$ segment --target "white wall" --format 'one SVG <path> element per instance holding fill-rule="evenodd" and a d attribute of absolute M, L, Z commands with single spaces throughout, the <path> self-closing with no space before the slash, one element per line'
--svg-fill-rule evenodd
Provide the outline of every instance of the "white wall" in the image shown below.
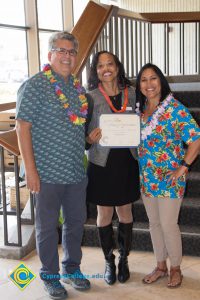
<path fill-rule="evenodd" d="M 180 25 L 173 23 L 174 24 L 169 24 L 170 28 L 169 37 L 169 56 L 170 66 L 169 71 L 170 75 L 177 75 L 182 74 L 183 70 L 180 70 L 180 59 L 183 63 L 184 60 L 184 74 L 195 74 L 198 72 L 195 68 L 197 63 L 195 53 L 195 43 L 196 39 L 195 32 L 195 23 L 185 23 L 184 28 L 184 48 L 180 43 Z M 127 10 L 131 10 L 135 12 L 179 12 L 200 11 L 200 0 L 118 0 L 119 6 Z M 152 26 L 152 41 L 153 53 L 152 62 L 160 66 L 160 67 L 164 72 L 164 25 L 158 24 L 160 25 L 154 24 Z"/>
<path fill-rule="evenodd" d="M 118 0 L 119 6 L 122 8 L 136 12 L 181 12 L 196 11 L 200 11 L 200 0 Z"/>

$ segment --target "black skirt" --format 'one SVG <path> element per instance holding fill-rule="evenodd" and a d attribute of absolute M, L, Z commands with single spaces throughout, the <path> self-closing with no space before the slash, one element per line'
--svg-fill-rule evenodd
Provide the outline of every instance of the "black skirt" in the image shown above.
<path fill-rule="evenodd" d="M 120 206 L 131 203 L 139 199 L 140 195 L 139 178 L 139 170 L 137 161 L 133 157 L 129 149 L 111 149 L 108 158 L 106 166 L 102 167 L 89 162 L 88 169 L 88 178 L 89 180 L 87 190 L 87 201 L 101 206 Z"/>

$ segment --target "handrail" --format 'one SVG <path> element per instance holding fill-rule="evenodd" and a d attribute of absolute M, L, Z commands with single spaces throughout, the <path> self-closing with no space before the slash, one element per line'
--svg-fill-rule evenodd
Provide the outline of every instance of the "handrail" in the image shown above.
<path fill-rule="evenodd" d="M 199 22 L 200 20 L 200 12 L 177 12 L 153 13 L 137 13 L 133 12 L 123 9 L 119 9 L 117 14 L 121 17 L 130 18 L 140 21 L 152 23 L 172 23 L 191 22 Z"/>
<path fill-rule="evenodd" d="M 7 150 L 12 154 L 16 156 L 19 156 L 20 154 L 20 152 L 17 139 L 16 130 L 14 129 L 9 131 L 4 132 L 0 132 L 0 146 L 1 146 Z"/>
<path fill-rule="evenodd" d="M 75 68 L 73 71 L 74 74 L 80 74 L 84 67 L 87 60 L 99 37 L 102 30 L 112 14 L 116 11 L 116 7 L 112 5 L 106 8 L 102 5 L 99 5 L 92 1 L 90 1 L 87 5 L 81 16 L 72 31 L 71 33 L 75 35 L 79 42 L 79 50 L 77 58 L 77 63 Z"/>
<path fill-rule="evenodd" d="M 0 104 L 0 112 L 3 111 L 13 109 L 16 107 L 16 102 L 11 102 L 7 103 L 4 103 Z"/>

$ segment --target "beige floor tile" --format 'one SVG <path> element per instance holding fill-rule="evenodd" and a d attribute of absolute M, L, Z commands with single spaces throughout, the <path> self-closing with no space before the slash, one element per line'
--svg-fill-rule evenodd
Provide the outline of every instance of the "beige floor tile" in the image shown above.
<path fill-rule="evenodd" d="M 184 277 L 183 283 L 181 287 L 172 291 L 166 287 L 167 282 L 167 278 L 161 280 L 152 285 L 144 285 L 141 281 L 144 275 L 151 271 L 154 267 L 155 263 L 154 255 L 152 253 L 131 251 L 129 258 L 129 263 L 131 274 L 130 280 L 124 284 L 117 283 L 113 286 L 108 286 L 101 277 L 104 271 L 104 265 L 103 254 L 99 248 L 83 247 L 82 272 L 86 275 L 96 277 L 91 279 L 91 283 L 92 287 L 90 291 L 84 292 L 75 291 L 71 286 L 65 284 L 69 296 L 68 299 L 99 300 L 169 300 L 173 299 L 178 300 L 200 300 L 200 257 L 184 257 L 183 260 L 182 266 Z M 0 298 L 4 300 L 45 300 L 49 299 L 44 290 L 38 274 L 40 263 L 35 251 L 34 251 L 22 260 L 23 263 L 37 276 L 23 292 L 7 277 L 11 272 L 21 261 L 13 260 L 0 259 Z M 62 250 L 60 246 L 59 249 L 60 257 L 62 257 Z M 114 253 L 118 256 L 117 252 Z"/>

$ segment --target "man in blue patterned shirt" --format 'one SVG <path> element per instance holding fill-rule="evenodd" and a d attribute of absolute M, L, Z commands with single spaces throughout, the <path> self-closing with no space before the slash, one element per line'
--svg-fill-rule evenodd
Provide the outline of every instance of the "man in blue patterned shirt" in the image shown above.
<path fill-rule="evenodd" d="M 84 90 L 77 79 L 71 73 L 75 65 L 78 47 L 78 42 L 72 34 L 61 32 L 52 35 L 49 40 L 49 51 L 48 56 L 49 64 L 45 65 L 42 71 L 38 73 L 23 83 L 18 92 L 16 119 L 16 127 L 20 150 L 24 163 L 27 186 L 34 195 L 36 207 L 36 218 L 35 222 L 37 250 L 42 264 L 40 271 L 40 276 L 44 283 L 45 288 L 51 299 L 63 299 L 67 298 L 67 292 L 60 282 L 61 276 L 63 282 L 70 283 L 75 289 L 84 290 L 90 288 L 90 283 L 83 275 L 80 270 L 80 264 L 82 255 L 81 246 L 84 224 L 86 217 L 86 206 L 85 199 L 87 180 L 83 162 L 85 143 L 85 130 L 84 125 L 87 113 L 87 103 Z M 62 241 L 64 253 L 64 257 L 62 261 L 62 276 L 59 275 L 59 266 L 57 225 L 61 206 L 64 220 Z"/>

